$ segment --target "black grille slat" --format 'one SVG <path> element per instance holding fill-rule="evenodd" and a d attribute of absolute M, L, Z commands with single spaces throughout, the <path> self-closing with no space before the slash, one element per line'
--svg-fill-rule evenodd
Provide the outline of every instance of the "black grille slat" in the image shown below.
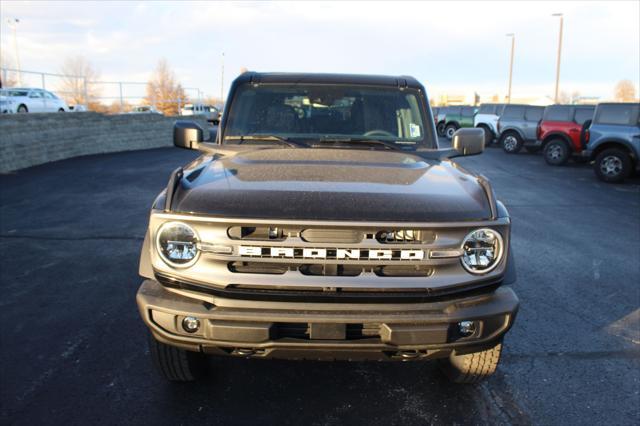
<path fill-rule="evenodd" d="M 310 328 L 308 323 L 274 323 L 271 329 L 271 339 L 291 339 L 310 340 Z M 375 339 L 380 337 L 379 330 L 381 325 L 377 323 L 355 324 L 346 324 L 346 336 L 345 340 Z"/>

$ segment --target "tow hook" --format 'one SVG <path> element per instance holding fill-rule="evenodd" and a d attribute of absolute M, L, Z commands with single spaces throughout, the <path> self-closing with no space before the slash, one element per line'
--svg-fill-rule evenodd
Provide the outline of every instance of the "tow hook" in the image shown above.
<path fill-rule="evenodd" d="M 247 357 L 252 355 L 256 352 L 252 349 L 244 348 L 235 348 L 232 352 L 231 354 L 237 356 L 242 356 Z"/>

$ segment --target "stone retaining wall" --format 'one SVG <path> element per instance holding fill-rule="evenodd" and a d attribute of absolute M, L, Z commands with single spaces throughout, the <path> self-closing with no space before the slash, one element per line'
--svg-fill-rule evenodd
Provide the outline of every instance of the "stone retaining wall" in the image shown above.
<path fill-rule="evenodd" d="M 135 114 L 107 115 L 91 112 L 78 113 L 6 114 L 0 116 L 0 173 L 5 173 L 45 163 L 78 156 L 172 146 L 173 124 L 178 119 L 194 120 L 204 128 L 206 137 L 207 122 L 205 116 L 183 117 L 167 117 L 157 114 Z"/>

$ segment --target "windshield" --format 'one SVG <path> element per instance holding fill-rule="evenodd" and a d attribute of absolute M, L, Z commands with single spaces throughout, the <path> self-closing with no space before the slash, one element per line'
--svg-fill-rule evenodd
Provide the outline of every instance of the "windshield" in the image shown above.
<path fill-rule="evenodd" d="M 271 135 L 283 138 L 324 140 L 329 139 L 362 140 L 379 140 L 408 147 L 421 145 L 432 147 L 425 137 L 425 128 L 423 123 L 424 111 L 417 91 L 392 87 L 378 87 L 335 85 L 265 84 L 258 86 L 244 85 L 238 89 L 230 107 L 229 118 L 225 130 L 225 138 L 235 139 L 240 136 L 263 135 Z"/>

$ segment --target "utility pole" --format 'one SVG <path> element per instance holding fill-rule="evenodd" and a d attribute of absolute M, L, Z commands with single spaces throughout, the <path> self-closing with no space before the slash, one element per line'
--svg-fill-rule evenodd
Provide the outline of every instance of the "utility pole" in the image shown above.
<path fill-rule="evenodd" d="M 514 57 L 515 41 L 515 34 L 513 33 L 509 33 L 505 35 L 508 37 L 511 37 L 511 45 L 510 60 L 509 75 L 508 88 L 507 103 L 511 103 L 512 83 L 512 77 Z"/>
<path fill-rule="evenodd" d="M 18 48 L 17 37 L 17 24 L 21 21 L 16 18 L 10 18 L 6 20 L 12 30 L 13 34 L 14 47 L 16 60 L 17 70 L 18 70 L 17 75 L 18 85 L 20 86 L 22 85 L 21 74 L 21 68 Z"/>
<path fill-rule="evenodd" d="M 560 18 L 559 38 L 558 42 L 557 59 L 556 75 L 555 90 L 554 102 L 557 104 L 558 103 L 559 89 L 560 65 L 561 63 L 561 55 L 563 32 L 563 13 L 555 13 L 551 15 Z"/>
<path fill-rule="evenodd" d="M 224 57 L 225 56 L 224 52 L 222 52 L 221 69 L 221 75 L 220 100 L 221 104 L 224 103 L 224 97 L 223 99 L 224 91 Z"/>

